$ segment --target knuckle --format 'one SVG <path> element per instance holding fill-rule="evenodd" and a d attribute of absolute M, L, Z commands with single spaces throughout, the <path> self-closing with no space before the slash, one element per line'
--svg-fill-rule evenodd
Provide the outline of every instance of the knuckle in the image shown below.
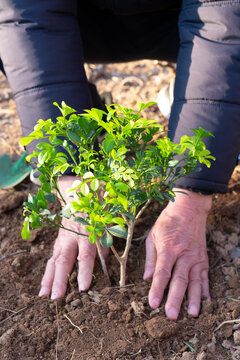
<path fill-rule="evenodd" d="M 164 268 L 160 268 L 162 269 L 159 269 L 155 272 L 154 277 L 157 277 L 161 279 L 167 280 L 169 281 L 171 277 L 171 274 L 169 270 Z"/>
<path fill-rule="evenodd" d="M 187 275 L 180 273 L 178 275 L 177 273 L 174 277 L 173 281 L 176 281 L 181 283 L 185 285 L 186 286 L 188 284 L 189 280 Z"/>
<path fill-rule="evenodd" d="M 58 265 L 65 265 L 69 263 L 70 259 L 66 254 L 62 253 L 55 259 L 55 264 Z"/>
<path fill-rule="evenodd" d="M 78 262 L 82 262 L 86 263 L 90 262 L 88 261 L 93 259 L 93 256 L 91 252 L 89 251 L 83 251 L 81 252 L 80 252 L 77 258 Z"/>

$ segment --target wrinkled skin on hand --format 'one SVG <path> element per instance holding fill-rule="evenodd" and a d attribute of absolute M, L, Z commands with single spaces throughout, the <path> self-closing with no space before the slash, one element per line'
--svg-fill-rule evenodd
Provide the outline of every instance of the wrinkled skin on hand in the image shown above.
<path fill-rule="evenodd" d="M 152 228 L 146 241 L 146 259 L 144 279 L 153 279 L 149 295 L 150 306 L 155 309 L 160 305 L 166 286 L 170 283 L 167 302 L 165 306 L 167 316 L 173 320 L 177 319 L 184 295 L 187 288 L 189 303 L 188 312 L 193 316 L 197 316 L 200 308 L 201 296 L 205 297 L 210 301 L 208 278 L 208 258 L 206 250 L 205 229 L 207 216 L 211 206 L 211 197 L 187 191 L 188 195 L 178 193 L 174 203 L 169 203 Z M 82 236 L 60 229 L 54 247 L 53 255 L 48 261 L 42 281 L 39 296 L 51 295 L 51 299 L 63 297 L 66 291 L 68 279 L 76 259 L 78 260 L 78 283 L 79 291 L 87 290 L 91 283 L 97 247 L 89 242 L 88 237 Z M 71 187 L 72 182 L 77 179 L 70 176 L 62 176 L 59 184 L 60 190 L 67 202 L 72 200 L 66 196 L 66 190 Z M 85 233 L 80 224 L 63 218 L 64 226 L 80 232 Z M 101 248 L 105 258 L 109 249 Z"/>
<path fill-rule="evenodd" d="M 205 233 L 207 216 L 212 204 L 212 199 L 210 195 L 204 195 L 185 190 L 188 196 L 178 192 L 174 203 L 169 203 L 157 220 L 150 232 L 146 241 L 146 262 L 145 266 L 144 279 L 148 279 L 152 278 L 152 282 L 149 294 L 149 303 L 152 308 L 157 308 L 160 304 L 164 295 L 164 291 L 169 283 L 169 288 L 165 310 L 167 317 L 173 320 L 177 319 L 185 292 L 188 291 L 188 313 L 193 316 L 198 316 L 202 297 L 210 301 L 208 278 L 208 258 L 207 254 Z"/>
<path fill-rule="evenodd" d="M 51 299 L 63 297 L 66 291 L 68 280 L 76 259 L 78 260 L 78 285 L 79 291 L 83 291 L 89 288 L 91 283 L 95 259 L 97 251 L 96 246 L 90 243 L 87 236 L 80 236 L 60 228 L 57 238 L 55 242 L 53 254 L 47 263 L 44 275 L 42 279 L 40 293 L 39 291 L 39 296 L 47 295 L 51 295 Z M 71 188 L 72 183 L 78 178 L 70 176 L 62 176 L 59 181 L 59 188 L 66 202 L 72 201 L 72 198 L 67 197 L 66 190 Z M 84 229 L 79 223 L 63 218 L 61 223 L 66 227 L 84 234 L 87 234 Z M 102 248 L 103 257 L 106 257 L 108 253 L 108 249 Z"/>

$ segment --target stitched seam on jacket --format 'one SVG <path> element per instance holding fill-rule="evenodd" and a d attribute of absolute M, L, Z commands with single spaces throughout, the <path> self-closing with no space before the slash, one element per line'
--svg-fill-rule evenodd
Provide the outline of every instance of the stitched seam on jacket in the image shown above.
<path fill-rule="evenodd" d="M 209 99 L 203 99 L 197 98 L 195 99 L 178 100 L 174 100 L 174 103 L 185 103 L 202 104 L 216 105 L 218 106 L 225 105 L 229 105 L 240 106 L 240 103 L 228 101 Z"/>
<path fill-rule="evenodd" d="M 240 5 L 240 1 L 238 0 L 229 0 L 215 1 L 209 0 L 211 1 L 204 2 L 200 2 L 193 4 L 189 4 L 182 7 L 182 11 L 185 11 L 183 10 L 193 8 L 206 7 L 218 7 L 234 5 Z"/>
<path fill-rule="evenodd" d="M 46 89 L 50 87 L 54 88 L 55 87 L 67 87 L 71 85 L 84 84 L 87 86 L 87 82 L 83 81 L 70 81 L 72 82 L 62 83 L 52 83 L 43 85 L 35 86 L 19 91 L 15 93 L 13 93 L 13 96 L 16 98 L 27 92 L 35 92 L 40 91 Z"/>

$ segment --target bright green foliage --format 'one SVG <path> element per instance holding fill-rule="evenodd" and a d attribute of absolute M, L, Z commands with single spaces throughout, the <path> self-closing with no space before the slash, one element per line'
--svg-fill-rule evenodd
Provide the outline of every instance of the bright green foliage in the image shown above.
<path fill-rule="evenodd" d="M 25 145 L 35 139 L 40 139 L 36 149 L 27 159 L 36 158 L 37 167 L 41 174 L 39 179 L 43 185 L 36 195 L 29 195 L 28 201 L 24 203 L 24 210 L 25 218 L 22 236 L 27 239 L 30 235 L 29 227 L 34 228 L 50 225 L 61 227 L 61 217 L 72 218 L 82 224 L 90 234 L 89 239 L 93 244 L 99 236 L 102 245 L 106 247 L 112 246 L 114 236 L 126 239 L 128 233 L 125 224 L 134 220 L 139 208 L 150 199 L 156 199 L 162 203 L 166 200 L 174 201 L 175 194 L 172 190 L 177 179 L 195 171 L 200 163 L 210 166 L 210 160 L 214 160 L 202 141 L 202 137 L 213 136 L 202 128 L 193 129 L 194 136 L 182 136 L 180 144 L 173 144 L 170 139 L 166 137 L 153 141 L 154 134 L 163 130 L 156 120 L 147 120 L 140 117 L 140 111 L 151 104 L 139 104 L 139 110 L 136 114 L 133 110 L 116 105 L 107 106 L 108 113 L 94 108 L 81 115 L 76 115 L 75 110 L 70 108 L 63 102 L 61 108 L 57 103 L 62 115 L 58 117 L 56 124 L 51 120 L 39 120 L 32 133 L 21 140 L 21 144 Z M 64 205 L 60 213 L 52 214 L 48 209 L 48 201 L 53 202 L 55 198 L 52 188 L 56 191 L 57 195 L 63 200 L 59 190 L 58 179 L 67 170 L 82 179 L 73 182 L 69 195 L 73 198 L 71 203 Z M 97 152 L 94 147 L 97 137 L 102 131 L 106 132 L 104 139 Z M 100 187 L 103 191 L 103 198 L 99 194 Z"/>

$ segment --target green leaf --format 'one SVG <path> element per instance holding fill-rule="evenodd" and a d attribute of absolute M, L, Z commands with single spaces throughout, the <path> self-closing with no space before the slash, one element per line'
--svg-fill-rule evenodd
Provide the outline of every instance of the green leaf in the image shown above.
<path fill-rule="evenodd" d="M 115 184 L 115 187 L 119 190 L 123 192 L 128 192 L 128 186 L 124 183 L 123 182 Z"/>
<path fill-rule="evenodd" d="M 44 184 L 43 182 L 41 189 L 42 187 L 42 190 L 48 193 L 52 192 L 51 191 L 51 185 L 49 183 L 45 182 Z"/>
<path fill-rule="evenodd" d="M 121 226 L 122 227 L 124 227 L 125 223 L 125 220 L 123 218 L 119 217 L 114 217 L 112 220 L 112 222 L 117 224 Z"/>
<path fill-rule="evenodd" d="M 92 232 L 89 236 L 89 241 L 93 244 L 96 242 L 97 238 L 97 236 L 95 232 Z"/>
<path fill-rule="evenodd" d="M 22 146 L 26 146 L 27 145 L 33 140 L 34 140 L 34 137 L 23 137 L 22 139 L 21 137 L 20 143 Z"/>
<path fill-rule="evenodd" d="M 67 134 L 70 140 L 74 143 L 81 143 L 81 138 L 74 132 L 69 130 L 68 129 Z"/>
<path fill-rule="evenodd" d="M 102 246 L 108 248 L 112 246 L 113 242 L 113 238 L 111 234 L 107 231 L 106 230 L 100 239 L 100 242 Z"/>
<path fill-rule="evenodd" d="M 23 226 L 21 233 L 22 238 L 25 239 L 30 239 L 31 233 L 30 235 L 29 224 L 29 217 L 26 217 L 24 221 Z"/>
<path fill-rule="evenodd" d="M 95 179 L 91 181 L 90 186 L 93 191 L 97 191 L 99 187 L 100 183 L 98 179 Z"/>
<path fill-rule="evenodd" d="M 87 184 L 88 183 L 84 183 L 81 187 L 81 193 L 85 196 L 87 196 L 89 193 L 89 188 Z"/>
<path fill-rule="evenodd" d="M 61 104 L 62 108 L 63 109 L 60 109 L 64 117 L 66 117 L 68 115 L 76 112 L 77 111 L 67 105 L 63 100 Z M 56 104 L 55 102 L 54 105 Z"/>
<path fill-rule="evenodd" d="M 121 196 L 122 195 L 118 193 L 118 201 L 121 203 L 125 210 L 129 209 L 128 208 L 128 201 L 125 197 Z"/>
<path fill-rule="evenodd" d="M 79 217 L 75 217 L 72 219 L 76 222 L 78 222 L 84 225 L 90 225 L 89 222 L 84 219 L 85 218 Z"/>
<path fill-rule="evenodd" d="M 72 215 L 72 210 L 71 212 L 70 204 L 68 204 L 64 206 L 60 212 L 60 216 L 64 217 L 68 219 L 70 219 Z"/>
<path fill-rule="evenodd" d="M 45 195 L 45 199 L 50 202 L 54 204 L 56 203 L 56 199 L 54 194 L 52 193 L 48 193 L 46 194 Z"/>
<path fill-rule="evenodd" d="M 124 227 L 122 227 L 119 225 L 115 226 L 114 226 L 110 228 L 108 228 L 108 231 L 113 235 L 117 237 L 126 239 L 127 237 L 128 232 L 126 228 Z"/>
<path fill-rule="evenodd" d="M 128 212 L 120 212 L 127 217 L 132 220 L 135 220 L 135 216 L 132 214 Z"/>
<path fill-rule="evenodd" d="M 83 176 L 84 181 L 86 179 L 88 179 L 94 177 L 94 174 L 91 172 L 86 172 Z"/>

